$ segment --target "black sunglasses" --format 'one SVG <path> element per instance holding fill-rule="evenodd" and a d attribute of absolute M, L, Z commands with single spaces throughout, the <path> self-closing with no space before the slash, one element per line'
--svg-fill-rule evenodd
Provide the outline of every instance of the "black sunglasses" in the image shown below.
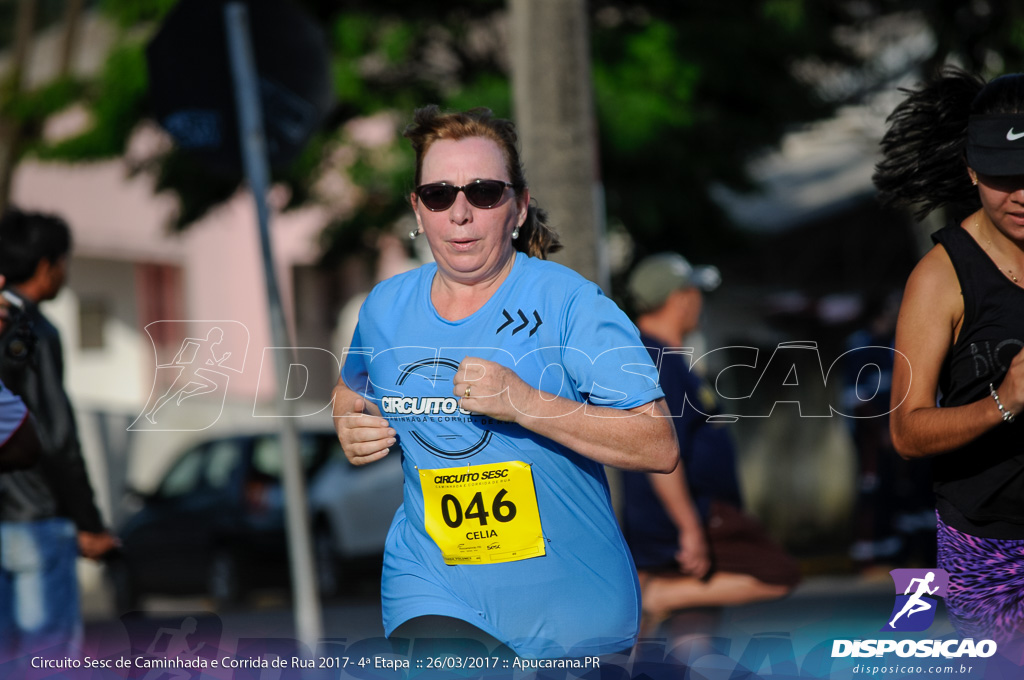
<path fill-rule="evenodd" d="M 459 191 L 464 193 L 468 202 L 476 208 L 487 209 L 493 208 L 501 199 L 506 188 L 513 188 L 513 184 L 499 180 L 477 180 L 464 186 L 458 186 L 442 182 L 426 184 L 416 187 L 415 192 L 426 208 L 432 211 L 441 211 L 446 210 L 452 206 Z"/>

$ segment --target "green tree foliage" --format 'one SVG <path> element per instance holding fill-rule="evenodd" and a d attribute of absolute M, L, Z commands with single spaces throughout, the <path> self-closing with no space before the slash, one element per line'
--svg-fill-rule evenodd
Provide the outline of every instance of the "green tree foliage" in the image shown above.
<path fill-rule="evenodd" d="M 143 24 L 148 24 L 160 21 L 176 4 L 178 0 L 100 0 L 99 4 L 102 10 L 124 28 L 130 28 Z"/>
<path fill-rule="evenodd" d="M 123 152 L 127 138 L 146 112 L 145 101 L 147 85 L 143 47 L 139 42 L 128 42 L 117 47 L 109 56 L 97 80 L 89 85 L 79 85 L 91 101 L 91 122 L 85 131 L 75 136 L 48 146 L 37 146 L 37 154 L 44 158 L 57 159 L 86 160 L 116 156 Z M 40 120 L 43 116 L 37 115 L 35 119 Z"/>
<path fill-rule="evenodd" d="M 823 24 L 839 19 L 810 9 L 800 0 L 775 0 L 747 5 L 758 8 L 755 17 L 726 3 L 720 9 L 707 8 L 708 3 L 672 2 L 605 2 L 591 2 L 594 89 L 599 126 L 600 158 L 610 220 L 625 225 L 642 250 L 675 247 L 696 255 L 727 247 L 736 241 L 723 212 L 709 199 L 708 188 L 712 181 L 750 187 L 743 165 L 753 154 L 776 142 L 789 125 L 829 114 L 831 108 L 817 98 L 812 87 L 793 78 L 790 65 L 803 54 L 824 54 L 827 59 L 853 60 L 819 33 Z M 401 11 L 391 15 L 391 2 L 337 15 L 334 34 L 336 87 L 342 107 L 363 114 L 390 108 L 407 121 L 415 107 L 432 101 L 453 109 L 484 105 L 503 115 L 511 115 L 505 8 L 499 1 L 453 4 L 440 16 L 435 6 L 425 13 L 401 2 Z M 341 235 L 369 227 L 365 214 L 337 224 L 331 233 Z M 395 195 L 399 206 L 378 214 L 382 217 L 402 212 L 408 190 Z"/>
<path fill-rule="evenodd" d="M 796 79 L 793 66 L 811 56 L 830 63 L 854 66 L 858 59 L 832 41 L 831 32 L 851 19 L 834 8 L 841 3 L 771 0 L 758 3 L 651 3 L 646 12 L 629 11 L 630 3 L 609 3 L 599 13 L 595 36 L 595 83 L 609 212 L 621 219 L 633 235 L 641 251 L 673 247 L 694 257 L 707 257 L 736 244 L 737 237 L 719 207 L 708 197 L 713 182 L 743 190 L 752 188 L 746 169 L 748 161 L 778 142 L 787 129 L 829 115 L 837 102 L 824 102 L 811 83 Z"/>
<path fill-rule="evenodd" d="M 866 30 L 889 17 L 920 16 L 933 28 L 936 46 L 924 63 L 907 64 L 907 68 L 931 69 L 953 57 L 978 70 L 1024 69 L 1024 8 L 1009 0 L 857 0 L 759 0 L 708 3 L 691 0 L 590 0 L 593 79 L 599 134 L 599 152 L 610 220 L 627 228 L 641 252 L 674 247 L 696 258 L 713 256 L 739 242 L 722 210 L 710 199 L 709 188 L 717 182 L 742 190 L 754 188 L 745 171 L 748 161 L 777 143 L 788 129 L 830 115 L 835 107 L 890 82 L 845 35 Z M 303 0 L 302 4 L 323 26 L 332 50 L 332 73 L 336 104 L 324 127 L 290 168 L 275 171 L 275 180 L 290 185 L 293 205 L 306 201 L 318 173 L 338 171 L 325 160 L 346 140 L 343 123 L 354 118 L 390 110 L 400 129 L 415 107 L 428 103 L 461 109 L 484 104 L 502 115 L 511 116 L 507 8 L 503 0 L 449 0 L 444 3 L 410 3 L 405 0 Z M 63 82 L 8 104 L 20 118 L 35 124 L 70 101 L 84 99 L 92 111 L 92 126 L 79 137 L 51 146 L 33 145 L 34 152 L 47 157 L 81 160 L 120 154 L 135 123 L 146 114 L 144 41 L 176 0 L 100 0 L 100 7 L 125 28 L 124 39 L 95 83 Z M 384 228 L 407 211 L 412 159 L 399 135 L 392 148 L 381 151 L 359 150 L 347 171 L 360 190 L 363 208 L 325 232 L 325 251 L 335 256 L 362 242 L 365 232 Z M 233 193 L 240 178 L 218 176 L 179 151 L 171 151 L 159 165 L 159 187 L 180 195 L 182 227 Z M 824 96 L 815 83 L 796 76 L 806 62 L 857 73 L 858 86 Z"/>
<path fill-rule="evenodd" d="M 368 149 L 357 147 L 357 157 L 347 168 L 348 179 L 362 192 L 361 208 L 352 215 L 329 224 L 322 235 L 324 263 L 336 263 L 353 254 L 372 255 L 375 249 L 373 236 L 411 214 L 407 199 L 412 188 L 412 177 L 414 170 L 414 156 L 408 145 L 396 143 L 384 147 Z"/>

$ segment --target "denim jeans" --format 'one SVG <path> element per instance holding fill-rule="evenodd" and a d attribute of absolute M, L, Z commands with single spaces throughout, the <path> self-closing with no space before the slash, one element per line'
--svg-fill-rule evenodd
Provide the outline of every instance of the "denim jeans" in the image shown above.
<path fill-rule="evenodd" d="M 76 568 L 77 548 L 76 528 L 70 520 L 62 517 L 43 520 L 23 522 L 0 522 L 0 662 L 29 654 L 56 656 L 72 655 L 81 641 L 81 619 Z"/>

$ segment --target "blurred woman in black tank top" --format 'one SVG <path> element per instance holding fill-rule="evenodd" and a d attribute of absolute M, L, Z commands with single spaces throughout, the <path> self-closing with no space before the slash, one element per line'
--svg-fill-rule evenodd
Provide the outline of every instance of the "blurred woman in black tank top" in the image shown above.
<path fill-rule="evenodd" d="M 914 208 L 919 219 L 942 207 L 950 223 L 932 236 L 936 244 L 921 260 L 908 279 L 897 326 L 891 428 L 895 448 L 905 459 L 935 456 L 933 467 L 938 519 L 938 567 L 950 572 L 946 611 L 962 635 L 1007 642 L 1024 631 L 1024 427 L 1016 419 L 1024 410 L 1024 206 L 1024 74 L 1004 75 L 989 82 L 949 67 L 906 98 L 894 111 L 882 145 L 884 157 L 873 179 L 886 203 Z"/>

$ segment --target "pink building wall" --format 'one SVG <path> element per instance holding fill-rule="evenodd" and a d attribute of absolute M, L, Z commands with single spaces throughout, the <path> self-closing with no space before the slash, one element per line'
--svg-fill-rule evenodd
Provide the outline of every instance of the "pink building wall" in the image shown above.
<path fill-rule="evenodd" d="M 173 196 L 153 194 L 151 178 L 144 174 L 128 176 L 125 162 L 117 160 L 78 165 L 62 165 L 29 161 L 21 164 L 15 176 L 12 194 L 14 204 L 25 209 L 56 213 L 67 219 L 74 236 L 74 257 L 132 263 L 153 263 L 180 266 L 183 298 L 181 308 L 186 319 L 240 321 L 250 333 L 249 356 L 245 371 L 229 384 L 229 398 L 252 402 L 256 394 L 262 348 L 271 346 L 265 282 L 253 201 L 248 191 L 242 191 L 181 233 L 173 233 L 168 226 L 177 206 Z M 321 209 L 313 207 L 272 216 L 271 234 L 277 274 L 287 317 L 291 318 L 293 293 L 292 266 L 316 262 L 316 239 L 327 217 Z M 138 357 L 143 366 L 124 366 L 125 352 L 109 357 L 75 356 L 73 337 L 67 339 L 69 387 L 74 395 L 93 402 L 105 391 L 91 379 L 89 386 L 74 378 L 79 362 L 109 361 L 109 378 L 122 393 L 149 394 L 149 386 L 135 383 L 151 381 L 155 361 L 141 319 L 137 319 Z M 73 318 L 54 319 L 63 330 L 75 332 Z M 69 295 L 84 283 L 69 280 Z M 264 398 L 270 386 L 265 376 L 260 391 Z M 120 291 L 125 295 L 146 295 L 146 291 Z M 73 307 L 62 316 L 74 315 Z"/>

